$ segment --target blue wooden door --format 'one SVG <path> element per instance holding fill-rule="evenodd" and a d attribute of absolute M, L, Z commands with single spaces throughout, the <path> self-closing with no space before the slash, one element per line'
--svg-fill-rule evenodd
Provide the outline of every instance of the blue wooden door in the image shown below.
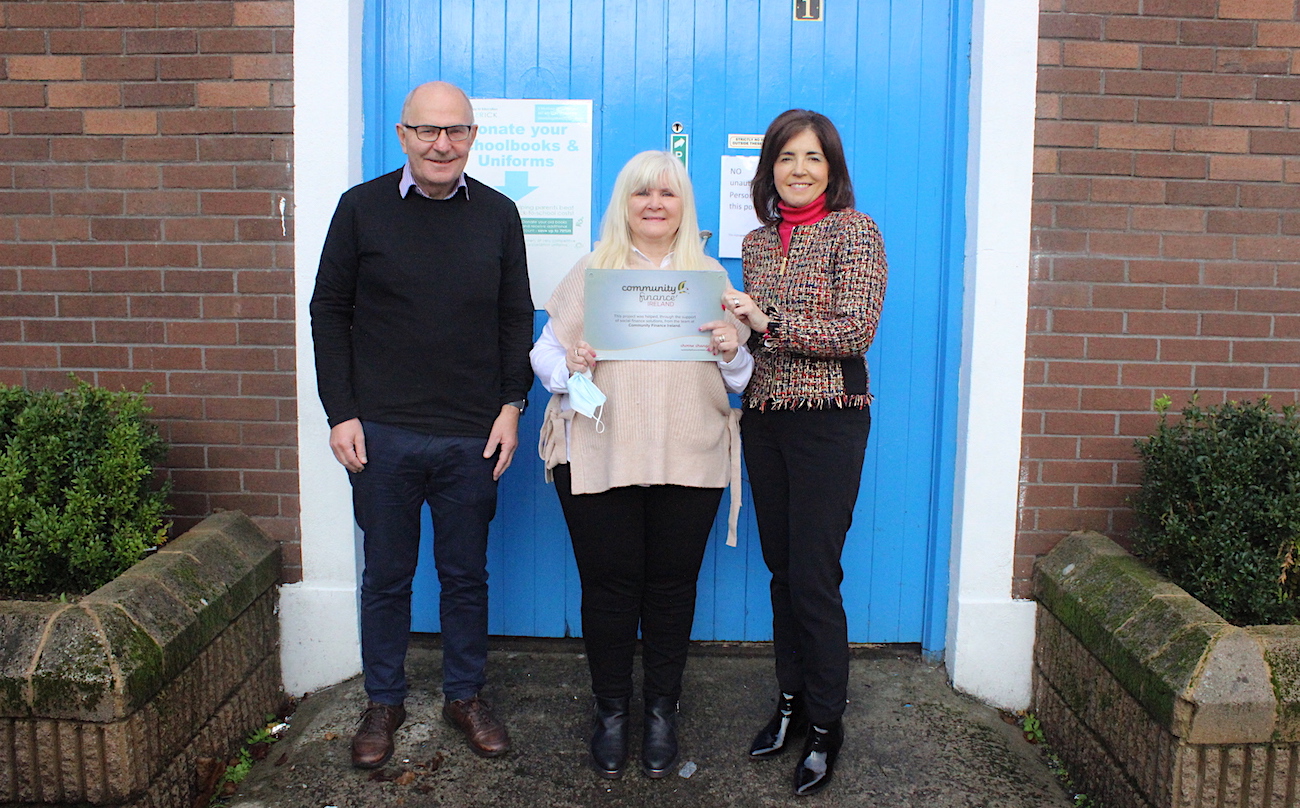
<path fill-rule="evenodd" d="M 367 0 L 365 30 L 365 172 L 369 178 L 400 166 L 404 158 L 392 133 L 405 93 L 418 82 L 449 80 L 479 98 L 569 98 L 593 100 L 593 214 L 600 217 L 617 172 L 629 157 L 644 149 L 665 148 L 674 121 L 690 136 L 690 165 L 703 228 L 717 232 L 721 154 L 756 154 L 726 149 L 730 133 L 762 133 L 775 114 L 795 106 L 829 114 L 842 132 L 860 208 L 876 218 L 885 238 L 891 268 L 879 337 L 868 355 L 876 404 L 861 493 L 844 556 L 844 596 L 854 642 L 919 643 L 932 654 L 943 647 L 950 532 L 960 320 L 970 0 L 825 0 L 823 21 L 795 20 L 795 0 L 474 0 Z M 533 450 L 545 392 L 537 385 L 521 428 L 522 447 L 501 486 L 490 551 L 491 632 L 505 635 L 568 636 L 580 634 L 578 582 L 560 509 Z M 739 548 L 724 547 L 725 519 L 719 516 L 701 577 L 695 631 L 696 639 L 765 640 L 771 636 L 767 580 L 749 502 L 744 502 Z M 437 586 L 427 518 L 412 628 L 438 631 Z M 734 283 L 740 280 L 738 260 L 726 259 Z"/>

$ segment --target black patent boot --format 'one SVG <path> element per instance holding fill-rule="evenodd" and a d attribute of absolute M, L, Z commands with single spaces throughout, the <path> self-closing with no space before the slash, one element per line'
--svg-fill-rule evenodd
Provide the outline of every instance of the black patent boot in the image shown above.
<path fill-rule="evenodd" d="M 777 709 L 769 721 L 754 738 L 749 751 L 749 757 L 754 760 L 771 758 L 784 752 L 788 747 L 791 739 L 800 735 L 807 730 L 807 721 L 802 693 L 789 693 L 781 692 L 778 699 Z"/>
<path fill-rule="evenodd" d="M 644 708 L 644 722 L 642 750 L 642 768 L 647 777 L 655 779 L 664 777 L 677 758 L 678 754 L 677 729 L 677 709 L 678 703 L 675 697 L 647 697 Z"/>
<path fill-rule="evenodd" d="M 795 769 L 794 778 L 794 795 L 801 796 L 815 794 L 828 786 L 832 780 L 835 763 L 843 743 L 843 731 L 842 722 L 838 720 L 824 727 L 810 725 L 802 755 Z"/>
<path fill-rule="evenodd" d="M 590 745 L 592 757 L 599 775 L 607 779 L 616 779 L 622 777 L 628 756 L 628 725 L 630 697 L 614 698 L 596 697 L 595 718 L 593 732 Z"/>

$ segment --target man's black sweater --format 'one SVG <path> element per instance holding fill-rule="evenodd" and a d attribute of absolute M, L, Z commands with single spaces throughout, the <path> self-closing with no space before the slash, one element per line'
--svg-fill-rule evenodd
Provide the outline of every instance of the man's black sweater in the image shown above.
<path fill-rule="evenodd" d="M 521 220 L 511 199 L 467 176 L 468 198 L 463 190 L 446 200 L 430 200 L 412 189 L 404 199 L 399 193 L 400 170 L 354 187 L 341 196 L 324 245 L 310 308 L 319 392 L 331 427 L 353 418 L 385 423 L 432 435 L 486 438 L 502 405 L 525 398 L 533 380 L 528 354 L 532 343 L 533 313 Z"/>

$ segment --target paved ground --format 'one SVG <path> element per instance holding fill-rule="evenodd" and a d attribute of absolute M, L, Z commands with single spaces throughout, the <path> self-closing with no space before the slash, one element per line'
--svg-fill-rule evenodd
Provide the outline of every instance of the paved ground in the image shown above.
<path fill-rule="evenodd" d="M 359 677 L 304 699 L 287 734 L 257 766 L 230 803 L 231 808 L 366 808 L 370 806 L 492 806 L 502 808 L 589 806 L 665 808 L 790 806 L 881 808 L 1066 808 L 1071 805 L 1033 746 L 995 711 L 951 690 L 942 668 L 904 651 L 860 650 L 852 661 L 846 744 L 832 786 L 820 795 L 797 799 L 790 794 L 794 755 L 763 762 L 747 761 L 744 751 L 774 705 L 772 665 L 767 647 L 693 647 L 681 707 L 681 762 L 696 765 L 689 779 L 676 774 L 652 782 L 631 765 L 621 781 L 604 781 L 591 770 L 586 749 L 591 710 L 586 663 L 579 641 L 493 640 L 486 694 L 511 729 L 515 750 L 506 758 L 493 761 L 478 759 L 440 718 L 440 654 L 435 642 L 418 638 L 407 661 L 413 691 L 407 701 L 408 721 L 396 734 L 397 754 L 377 776 L 349 767 L 349 738 L 366 699 Z M 638 750 L 639 729 L 634 725 L 633 762 Z"/>

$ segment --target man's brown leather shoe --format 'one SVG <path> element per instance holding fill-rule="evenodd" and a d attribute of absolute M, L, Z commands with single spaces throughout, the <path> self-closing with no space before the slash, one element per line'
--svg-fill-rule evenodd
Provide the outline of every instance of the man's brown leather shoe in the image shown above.
<path fill-rule="evenodd" d="M 369 769 L 382 767 L 391 756 L 394 750 L 393 734 L 405 720 L 406 714 L 403 705 L 389 705 L 371 701 L 363 714 L 357 730 L 352 739 L 351 751 L 353 767 Z"/>
<path fill-rule="evenodd" d="M 510 739 L 505 725 L 493 715 L 487 702 L 476 695 L 468 699 L 451 701 L 445 701 L 443 709 L 444 719 L 459 730 L 465 735 L 472 750 L 482 756 L 491 758 L 503 755 L 510 750 Z"/>

